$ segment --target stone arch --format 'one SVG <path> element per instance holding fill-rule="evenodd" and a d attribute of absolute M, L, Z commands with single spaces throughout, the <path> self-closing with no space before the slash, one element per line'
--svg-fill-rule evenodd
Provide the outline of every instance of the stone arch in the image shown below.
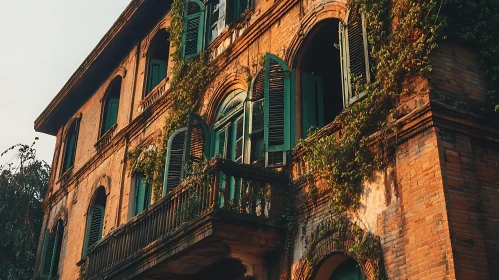
<path fill-rule="evenodd" d="M 235 90 L 241 89 L 247 92 L 247 87 L 246 78 L 241 74 L 235 73 L 231 73 L 225 77 L 215 89 L 212 93 L 210 98 L 206 106 L 206 109 L 203 115 L 207 118 L 205 121 L 209 124 L 213 123 L 216 117 L 217 112 L 220 105 L 224 101 L 228 94 Z"/>
<path fill-rule="evenodd" d="M 307 251 L 298 264 L 294 271 L 292 279 L 301 280 L 312 280 L 323 262 L 334 254 L 343 254 L 356 261 L 367 279 L 372 280 L 386 279 L 385 274 L 382 250 L 379 237 L 369 232 L 367 232 L 346 218 L 339 218 L 321 223 L 309 238 L 309 244 L 311 244 Z M 360 248 L 364 248 L 366 246 L 371 246 L 371 249 L 366 252 L 362 253 Z"/>
<path fill-rule="evenodd" d="M 325 0 L 318 3 L 313 7 L 309 11 L 301 20 L 299 32 L 294 36 L 286 53 L 284 61 L 286 61 L 291 69 L 295 69 L 295 61 L 299 51 L 308 33 L 313 29 L 315 25 L 323 20 L 333 18 L 339 19 L 340 21 L 344 22 L 347 14 L 347 5 L 344 1 L 338 0 Z"/>
<path fill-rule="evenodd" d="M 62 137 L 63 141 L 63 144 L 66 140 L 66 137 L 69 130 L 74 124 L 79 125 L 78 123 L 81 119 L 82 117 L 82 113 L 80 112 L 76 114 L 70 119 L 70 120 L 67 124 L 63 131 Z"/>
<path fill-rule="evenodd" d="M 153 42 L 157 35 L 161 32 L 165 32 L 169 34 L 168 30 L 167 21 L 168 20 L 164 19 L 147 35 L 146 40 L 144 40 L 142 47 L 142 55 L 143 57 L 147 56 L 150 50 L 150 48 Z"/>
<path fill-rule="evenodd" d="M 56 227 L 58 222 L 61 221 L 62 221 L 64 227 L 66 227 L 68 222 L 68 211 L 66 207 L 64 206 L 59 209 L 54 217 L 51 226 L 46 227 L 50 230 L 51 230 Z"/>
<path fill-rule="evenodd" d="M 97 178 L 94 182 L 91 187 L 91 191 L 90 192 L 91 196 L 89 200 L 89 205 L 92 205 L 95 199 L 96 194 L 98 189 L 102 187 L 103 189 L 104 187 L 105 195 L 109 196 L 111 188 L 112 178 L 106 174 L 103 174 Z"/>
<path fill-rule="evenodd" d="M 127 69 L 121 66 L 119 68 L 115 70 L 105 83 L 105 88 L 106 88 L 100 100 L 102 102 L 105 100 L 110 90 L 110 89 L 115 81 L 120 78 L 123 80 L 127 73 Z"/>

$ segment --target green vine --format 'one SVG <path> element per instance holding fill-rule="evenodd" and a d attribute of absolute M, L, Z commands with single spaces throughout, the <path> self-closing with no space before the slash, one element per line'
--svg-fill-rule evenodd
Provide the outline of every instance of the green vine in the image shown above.
<path fill-rule="evenodd" d="M 172 5 L 171 14 L 171 23 L 169 29 L 171 47 L 173 48 L 172 59 L 173 65 L 169 79 L 170 85 L 170 91 L 164 100 L 168 105 L 168 115 L 165 119 L 162 137 L 158 142 L 160 142 L 160 147 L 153 151 L 148 151 L 144 152 L 144 147 L 138 147 L 128 152 L 128 160 L 130 169 L 134 171 L 144 172 L 146 178 L 146 182 L 152 186 L 154 200 L 161 198 L 163 190 L 163 180 L 168 140 L 170 135 L 178 129 L 186 126 L 190 111 L 194 111 L 199 107 L 201 98 L 206 88 L 216 76 L 218 71 L 215 65 L 208 63 L 209 55 L 204 52 L 191 59 L 186 59 L 182 58 L 182 36 L 184 25 L 185 0 L 174 0 Z"/>
<path fill-rule="evenodd" d="M 357 210 L 362 192 L 362 182 L 369 180 L 373 173 L 385 166 L 388 160 L 388 152 L 387 136 L 397 130 L 395 123 L 398 113 L 397 109 L 403 100 L 416 92 L 409 86 L 415 78 L 427 76 L 432 70 L 432 51 L 437 47 L 437 43 L 446 40 L 456 40 L 478 50 L 488 83 L 490 102 L 482 106 L 493 105 L 481 110 L 488 114 L 499 110 L 499 33 L 498 27 L 499 0 L 406 0 L 390 1 L 349 0 L 349 8 L 356 8 L 365 14 L 371 58 L 375 62 L 372 70 L 376 78 L 371 84 L 365 85 L 354 83 L 355 92 L 366 92 L 366 97 L 345 109 L 333 122 L 333 127 L 339 128 L 339 134 L 325 135 L 319 129 L 313 129 L 308 139 L 300 141 L 305 151 L 304 160 L 308 163 L 309 173 L 305 175 L 323 179 L 329 188 L 330 206 L 334 216 Z M 370 242 L 361 242 L 351 248 L 357 256 L 364 257 L 370 254 Z M 374 132 L 379 133 L 381 141 L 374 144 L 372 136 Z"/>

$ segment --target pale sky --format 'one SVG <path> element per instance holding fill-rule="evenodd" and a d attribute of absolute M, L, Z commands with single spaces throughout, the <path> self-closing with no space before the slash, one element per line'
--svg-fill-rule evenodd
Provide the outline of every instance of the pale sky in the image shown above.
<path fill-rule="evenodd" d="M 0 0 L 0 153 L 12 145 L 19 143 L 31 143 L 36 136 L 40 138 L 36 146 L 38 157 L 51 164 L 56 137 L 34 132 L 34 121 L 46 107 L 111 26 L 131 0 Z M 9 159 L 0 157 L 0 164 Z"/>

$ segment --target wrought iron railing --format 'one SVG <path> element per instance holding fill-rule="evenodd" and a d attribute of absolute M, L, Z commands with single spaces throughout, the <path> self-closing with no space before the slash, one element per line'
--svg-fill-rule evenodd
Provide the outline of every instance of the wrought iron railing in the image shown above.
<path fill-rule="evenodd" d="M 278 216 L 283 207 L 283 186 L 287 184 L 288 177 L 280 172 L 220 159 L 214 159 L 209 162 L 204 174 L 208 175 L 203 179 L 195 180 L 187 179 L 143 213 L 109 234 L 103 239 L 90 248 L 88 255 L 89 262 L 88 273 L 89 279 L 119 264 L 124 265 L 128 259 L 141 254 L 142 250 L 156 241 L 168 239 L 172 235 L 179 232 L 183 227 L 194 224 L 196 220 L 209 215 L 220 214 L 218 215 L 229 214 L 253 222 L 260 222 L 278 225 Z"/>

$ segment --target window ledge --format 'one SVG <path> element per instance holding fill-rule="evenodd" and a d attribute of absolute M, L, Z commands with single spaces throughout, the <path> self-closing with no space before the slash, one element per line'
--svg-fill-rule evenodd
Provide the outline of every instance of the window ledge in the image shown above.
<path fill-rule="evenodd" d="M 115 124 L 107 131 L 102 135 L 94 146 L 98 152 L 99 152 L 109 144 L 113 138 L 117 127 L 117 124 Z"/>
<path fill-rule="evenodd" d="M 167 77 L 162 81 L 144 97 L 140 104 L 140 112 L 144 111 L 150 106 L 163 96 L 169 89 L 169 85 L 168 80 L 169 82 L 169 77 Z"/>

